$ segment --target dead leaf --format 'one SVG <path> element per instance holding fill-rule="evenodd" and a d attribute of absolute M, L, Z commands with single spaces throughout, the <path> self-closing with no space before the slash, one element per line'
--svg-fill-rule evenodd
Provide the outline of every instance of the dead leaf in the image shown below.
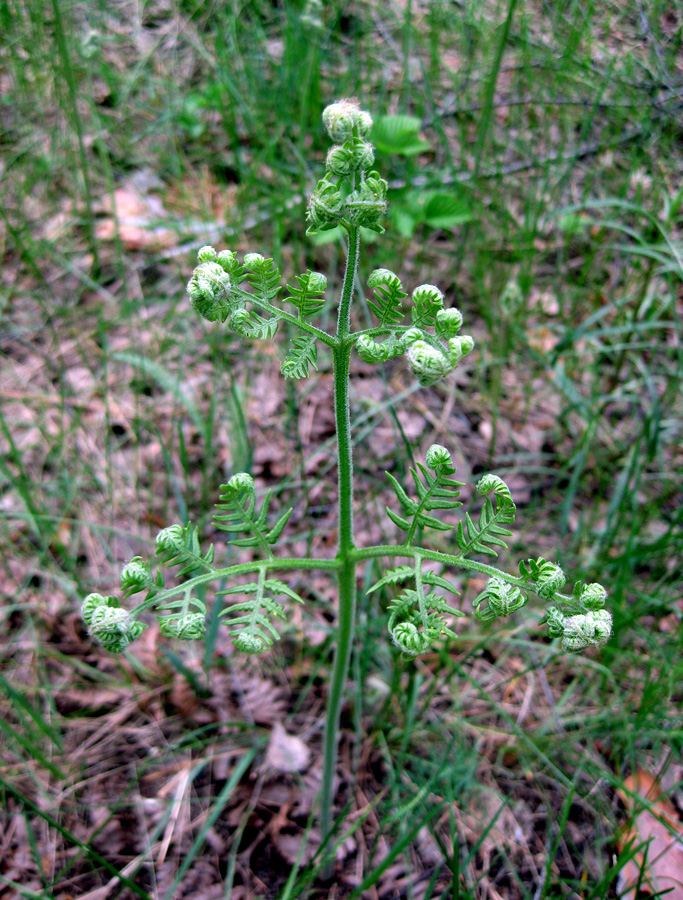
<path fill-rule="evenodd" d="M 177 242 L 177 235 L 173 230 L 158 224 L 160 220 L 169 220 L 169 214 L 157 196 L 143 192 L 134 178 L 113 192 L 113 202 L 111 197 L 104 198 L 103 205 L 106 211 L 116 214 L 98 223 L 95 235 L 101 240 L 115 240 L 117 223 L 120 239 L 129 250 L 143 250 L 154 251 L 174 246 Z"/>
<path fill-rule="evenodd" d="M 266 754 L 266 763 L 272 768 L 284 773 L 304 772 L 310 763 L 310 751 L 306 744 L 298 737 L 288 734 L 280 722 L 276 722 L 272 730 Z"/>
<path fill-rule="evenodd" d="M 660 797 L 661 792 L 657 780 L 647 772 L 639 772 L 625 780 L 625 789 L 619 792 L 622 800 L 631 814 L 631 819 L 624 831 L 619 845 L 622 849 L 631 845 L 637 849 L 634 856 L 621 871 L 619 882 L 620 897 L 624 900 L 636 900 L 638 888 L 657 893 L 666 892 L 667 900 L 683 900 L 683 827 L 673 806 L 668 799 Z M 637 798 L 642 798 L 646 806 L 641 805 Z"/>

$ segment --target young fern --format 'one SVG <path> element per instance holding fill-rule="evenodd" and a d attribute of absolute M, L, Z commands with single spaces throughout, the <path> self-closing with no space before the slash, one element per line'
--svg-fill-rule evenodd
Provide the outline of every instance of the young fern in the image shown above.
<path fill-rule="evenodd" d="M 269 530 L 267 526 L 267 522 L 271 491 L 267 492 L 258 513 L 256 511 L 256 500 L 254 483 L 252 477 L 246 473 L 240 473 L 232 477 L 227 484 L 221 486 L 220 501 L 215 508 L 226 513 L 214 516 L 213 523 L 217 529 L 233 534 L 248 531 L 248 537 L 232 539 L 231 544 L 238 547 L 260 547 L 267 557 L 273 557 L 270 545 L 275 543 L 280 536 L 292 512 L 292 508 L 284 512 Z"/>
<path fill-rule="evenodd" d="M 465 523 L 458 522 L 456 541 L 463 557 L 471 553 L 497 557 L 498 553 L 493 547 L 507 548 L 504 538 L 512 537 L 512 532 L 503 526 L 514 523 L 516 509 L 508 487 L 502 479 L 494 475 L 486 475 L 478 483 L 475 490 L 485 498 L 479 518 L 479 522 L 476 526 L 468 512 L 465 516 Z"/>
<path fill-rule="evenodd" d="M 386 511 L 403 538 L 394 544 L 357 547 L 353 522 L 353 467 L 348 385 L 352 347 L 366 363 L 377 364 L 401 357 L 421 386 L 428 386 L 449 375 L 475 347 L 472 337 L 460 333 L 464 319 L 458 308 L 447 308 L 443 292 L 432 284 L 418 285 L 409 297 L 397 275 L 387 268 L 375 269 L 367 280 L 373 295 L 367 302 L 378 323 L 354 333 L 351 312 L 360 258 L 361 226 L 382 234 L 381 220 L 387 208 L 387 184 L 374 169 L 374 150 L 367 139 L 373 120 L 354 100 L 343 100 L 326 107 L 322 121 L 335 144 L 327 154 L 326 173 L 311 195 L 307 210 L 308 234 L 341 228 L 347 240 L 347 262 L 339 302 L 336 332 L 328 333 L 311 322 L 325 304 L 326 277 L 311 270 L 295 277 L 298 286 L 287 285 L 288 294 L 280 306 L 281 275 L 272 258 L 249 252 L 241 263 L 234 251 L 203 247 L 187 287 L 191 305 L 205 319 L 248 339 L 272 340 L 282 321 L 294 335 L 280 367 L 285 378 L 306 378 L 318 367 L 317 344 L 325 344 L 332 358 L 337 445 L 338 521 L 336 554 L 328 558 L 286 558 L 273 553 L 292 511 L 282 510 L 269 522 L 270 490 L 259 506 L 252 476 L 236 472 L 221 489 L 213 527 L 228 534 L 230 546 L 243 552 L 244 559 L 227 567 L 215 566 L 213 545 L 202 554 L 197 526 L 172 524 L 156 537 L 158 567 L 175 570 L 175 584 L 166 588 L 161 571 L 137 556 L 123 567 L 121 586 L 124 598 L 145 591 L 145 598 L 129 611 L 122 609 L 117 598 L 94 593 L 84 599 L 81 613 L 92 637 L 113 653 L 124 652 L 145 628 L 145 613 L 157 610 L 162 634 L 187 641 L 203 636 L 206 608 L 195 592 L 218 582 L 230 585 L 214 593 L 233 600 L 221 612 L 237 650 L 261 654 L 279 638 L 274 622 L 286 619 L 286 602 L 304 602 L 275 572 L 327 570 L 337 579 L 338 607 L 333 663 L 325 727 L 321 817 L 322 838 L 331 832 L 339 714 L 354 635 L 358 566 L 373 559 L 406 560 L 377 578 L 369 591 L 401 590 L 388 605 L 388 626 L 394 643 L 407 657 L 429 651 L 438 640 L 458 638 L 450 623 L 465 613 L 449 604 L 439 591 L 458 594 L 450 579 L 423 567 L 430 560 L 445 569 L 488 575 L 488 584 L 472 603 L 476 619 L 486 623 L 521 609 L 534 593 L 546 607 L 540 622 L 564 650 L 574 652 L 602 646 L 611 635 L 611 616 L 604 608 L 606 593 L 602 585 L 576 583 L 571 597 L 562 593 L 567 578 L 558 565 L 541 557 L 520 562 L 519 577 L 469 557 L 496 557 L 510 536 L 516 508 L 507 484 L 497 475 L 484 475 L 475 488 L 484 501 L 476 523 L 469 511 L 455 525 L 448 516 L 460 507 L 460 487 L 448 449 L 436 443 L 427 450 L 425 461 L 410 469 L 415 498 L 388 472 L 400 508 Z M 440 532 L 440 550 L 424 545 L 423 532 Z"/>

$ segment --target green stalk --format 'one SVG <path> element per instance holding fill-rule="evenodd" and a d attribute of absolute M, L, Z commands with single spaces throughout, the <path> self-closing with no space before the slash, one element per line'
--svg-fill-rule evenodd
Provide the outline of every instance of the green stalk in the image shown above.
<path fill-rule="evenodd" d="M 333 667 L 328 697 L 324 738 L 324 756 L 321 795 L 321 836 L 323 841 L 329 836 L 332 825 L 334 775 L 336 768 L 339 725 L 341 702 L 346 681 L 354 632 L 356 599 L 356 560 L 354 556 L 353 529 L 353 485 L 352 446 L 349 403 L 349 364 L 352 343 L 350 339 L 350 313 L 359 255 L 360 237 L 358 228 L 350 227 L 347 262 L 339 308 L 334 361 L 334 391 L 338 465 L 338 542 L 337 547 L 339 606 Z"/>

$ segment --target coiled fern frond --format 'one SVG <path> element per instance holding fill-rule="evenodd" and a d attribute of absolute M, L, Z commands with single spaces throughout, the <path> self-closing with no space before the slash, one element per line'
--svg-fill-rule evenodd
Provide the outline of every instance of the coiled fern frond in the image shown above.
<path fill-rule="evenodd" d="M 299 311 L 300 318 L 310 317 L 320 311 L 325 303 L 323 296 L 328 279 L 322 274 L 308 270 L 305 274 L 294 276 L 299 284 L 298 288 L 287 285 L 290 295 L 283 300 L 294 304 Z"/>
<path fill-rule="evenodd" d="M 398 324 L 404 317 L 401 301 L 407 297 L 400 280 L 394 273 L 387 269 L 381 268 L 372 272 L 368 279 L 368 286 L 374 289 L 375 300 L 368 300 L 368 305 L 379 320 L 382 326 Z"/>
<path fill-rule="evenodd" d="M 239 585 L 217 592 L 218 595 L 253 594 L 254 596 L 240 602 L 232 604 L 221 612 L 221 616 L 230 617 L 227 622 L 230 634 L 236 647 L 244 652 L 255 654 L 263 653 L 280 637 L 270 619 L 274 618 L 285 619 L 285 608 L 269 594 L 285 595 L 296 602 L 304 603 L 303 599 L 290 587 L 277 579 L 265 579 L 264 569 L 260 569 L 258 581 L 243 585 Z M 243 615 L 234 616 L 235 612 Z"/>
<path fill-rule="evenodd" d="M 457 634 L 447 625 L 444 618 L 446 614 L 458 617 L 463 615 L 461 611 L 448 605 L 444 598 L 436 593 L 424 594 L 418 589 L 406 589 L 389 607 L 388 629 L 396 646 L 407 656 L 415 656 L 428 650 L 436 640 L 446 637 L 456 638 Z"/>
<path fill-rule="evenodd" d="M 220 530 L 230 533 L 248 532 L 249 536 L 232 540 L 231 543 L 240 547 L 260 547 L 271 557 L 270 545 L 277 541 L 291 514 L 292 508 L 284 512 L 269 530 L 267 523 L 268 511 L 271 494 L 270 490 L 266 493 L 260 510 L 257 512 L 254 482 L 248 473 L 239 473 L 231 477 L 227 484 L 221 485 L 220 502 L 215 506 L 226 514 L 214 516 L 214 526 Z"/>
<path fill-rule="evenodd" d="M 203 601 L 187 593 L 182 598 L 167 601 L 157 608 L 159 612 L 170 612 L 170 615 L 158 616 L 161 633 L 166 636 L 186 640 L 200 639 L 206 631 L 206 606 Z"/>
<path fill-rule="evenodd" d="M 211 544 L 206 553 L 202 554 L 199 542 L 198 528 L 189 523 L 185 526 L 177 525 L 170 526 L 158 533 L 156 540 L 156 555 L 162 564 L 168 567 L 181 565 L 178 576 L 188 575 L 201 568 L 211 568 L 214 554 L 214 548 Z"/>
<path fill-rule="evenodd" d="M 459 489 L 465 483 L 457 481 L 451 477 L 456 471 L 448 451 L 439 445 L 434 445 L 427 451 L 426 462 L 433 472 L 420 463 L 416 463 L 419 473 L 411 467 L 410 472 L 416 487 L 418 500 L 413 500 L 391 473 L 387 473 L 395 493 L 406 515 L 400 515 L 387 507 L 387 513 L 394 524 L 407 532 L 406 545 L 410 546 L 417 527 L 427 527 L 442 531 L 450 530 L 453 526 L 431 515 L 431 511 L 455 509 L 463 504 L 457 500 L 460 493 Z"/>
<path fill-rule="evenodd" d="M 378 580 L 368 589 L 367 593 L 369 594 L 385 586 L 402 583 L 416 576 L 416 565 L 403 565 L 386 571 L 383 577 Z M 460 593 L 451 583 L 441 576 L 434 572 L 430 571 L 422 571 L 420 576 L 422 583 L 443 588 L 454 594 Z"/>
<path fill-rule="evenodd" d="M 512 532 L 504 526 L 514 523 L 516 509 L 508 487 L 502 479 L 494 475 L 486 475 L 477 483 L 477 491 L 486 497 L 480 514 L 478 524 L 475 524 L 470 515 L 466 513 L 464 526 L 461 521 L 457 526 L 456 540 L 461 556 L 473 553 L 497 557 L 495 547 L 505 548 L 507 545 L 504 539 L 512 536 Z"/>
<path fill-rule="evenodd" d="M 302 379 L 309 376 L 309 366 L 317 371 L 317 353 L 315 337 L 304 335 L 293 338 L 290 348 L 281 365 L 282 374 L 287 378 Z"/>
<path fill-rule="evenodd" d="M 260 253 L 247 253 L 244 258 L 244 267 L 246 271 L 246 277 L 258 297 L 269 302 L 275 299 L 281 287 L 281 275 L 272 258 L 264 258 Z"/>

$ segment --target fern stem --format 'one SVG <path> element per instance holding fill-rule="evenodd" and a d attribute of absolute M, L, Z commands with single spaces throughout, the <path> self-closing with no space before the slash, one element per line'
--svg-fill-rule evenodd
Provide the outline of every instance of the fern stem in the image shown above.
<path fill-rule="evenodd" d="M 334 794 L 334 775 L 336 768 L 341 702 L 346 681 L 354 633 L 356 598 L 356 561 L 354 556 L 353 527 L 353 481 L 352 448 L 349 401 L 349 368 L 351 345 L 349 339 L 351 305 L 358 264 L 360 241 L 359 229 L 350 226 L 347 261 L 339 309 L 334 357 L 334 390 L 338 464 L 338 541 L 336 558 L 340 566 L 338 574 L 339 603 L 334 659 L 327 704 L 324 740 L 324 756 L 321 795 L 321 836 L 324 842 L 331 832 Z"/>
<path fill-rule="evenodd" d="M 278 558 L 270 560 L 257 560 L 246 563 L 237 564 L 221 569 L 213 568 L 208 572 L 197 576 L 171 588 L 159 591 L 143 601 L 130 610 L 132 616 L 163 603 L 177 595 L 213 581 L 227 580 L 235 576 L 251 574 L 261 571 L 265 572 L 273 570 L 301 570 L 305 571 L 320 570 L 339 571 L 342 565 L 338 559 L 293 558 Z"/>
<path fill-rule="evenodd" d="M 357 562 L 368 559 L 382 557 L 393 557 L 414 558 L 416 552 L 424 559 L 435 561 L 491 576 L 502 577 L 511 584 L 533 591 L 535 586 L 522 578 L 510 575 L 492 566 L 462 557 L 420 547 L 412 547 L 389 545 L 377 545 L 368 547 L 354 549 L 352 555 Z"/>
<path fill-rule="evenodd" d="M 414 558 L 414 566 L 415 588 L 417 595 L 421 621 L 423 627 L 426 631 L 428 625 L 427 620 L 427 611 L 425 606 L 425 602 L 422 578 L 422 558 L 419 553 L 415 553 Z"/>
<path fill-rule="evenodd" d="M 233 293 L 242 297 L 263 311 L 269 312 L 272 315 L 281 320 L 286 321 L 332 348 L 336 345 L 335 338 L 324 331 L 272 304 L 268 301 L 238 287 L 233 287 Z"/>

